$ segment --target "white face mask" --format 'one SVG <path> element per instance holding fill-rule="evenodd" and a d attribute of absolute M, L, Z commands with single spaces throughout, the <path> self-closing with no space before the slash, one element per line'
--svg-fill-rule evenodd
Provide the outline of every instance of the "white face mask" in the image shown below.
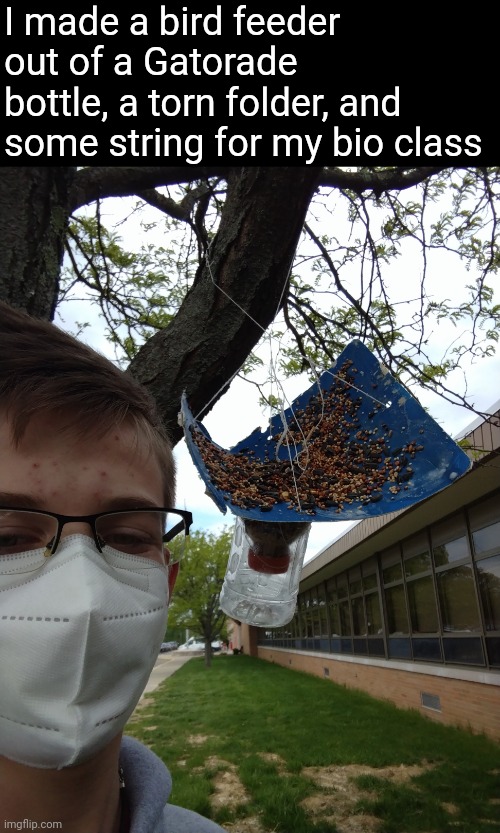
<path fill-rule="evenodd" d="M 165 632 L 168 603 L 168 575 L 165 567 L 147 559 L 121 553 L 106 547 L 101 555 L 90 538 L 74 534 L 62 540 L 54 557 L 45 559 L 41 550 L 0 557 L 0 755 L 33 767 L 60 769 L 87 760 L 120 733 L 139 699 L 154 665 Z"/>

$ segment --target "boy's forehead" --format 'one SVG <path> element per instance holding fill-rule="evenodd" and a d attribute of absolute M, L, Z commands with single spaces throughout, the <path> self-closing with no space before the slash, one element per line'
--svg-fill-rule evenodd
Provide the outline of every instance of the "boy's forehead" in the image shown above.
<path fill-rule="evenodd" d="M 90 448 L 105 447 L 111 450 L 120 448 L 120 453 L 132 452 L 140 455 L 148 453 L 150 446 L 145 436 L 132 425 L 126 422 L 113 427 L 104 433 L 99 427 L 99 415 L 96 413 L 94 425 L 82 426 L 74 415 L 50 412 L 43 412 L 31 418 L 19 442 L 14 442 L 13 424 L 5 414 L 0 414 L 0 441 L 4 447 L 10 447 L 20 455 L 47 452 L 64 455 L 70 447 L 74 453 L 87 453 Z"/>
<path fill-rule="evenodd" d="M 145 469 L 154 480 L 159 472 L 159 465 L 146 438 L 129 425 L 116 426 L 101 437 L 98 432 L 82 432 L 60 417 L 51 418 L 47 415 L 39 415 L 32 419 L 19 443 L 14 443 L 10 421 L 0 414 L 0 487 L 4 489 L 6 481 L 20 473 L 32 473 L 32 478 L 53 476 L 56 470 L 83 476 L 86 471 L 101 478 L 126 476 L 132 479 Z"/>
<path fill-rule="evenodd" d="M 54 480 L 53 492 L 57 488 L 54 478 L 56 473 L 60 492 L 64 489 L 63 480 L 69 490 L 76 479 L 98 482 L 103 486 L 106 481 L 113 488 L 121 482 L 128 483 L 127 487 L 134 495 L 144 492 L 148 500 L 159 506 L 173 506 L 175 498 L 175 467 L 168 443 L 163 444 L 146 426 L 128 419 L 105 433 L 99 430 L 99 414 L 95 418 L 95 424 L 86 430 L 72 413 L 39 413 L 30 420 L 19 442 L 14 441 L 13 425 L 0 407 L 0 491 L 12 491 L 10 481 L 15 479 L 17 486 L 16 491 L 25 494 L 27 477 L 37 493 L 47 495 L 49 482 Z"/>

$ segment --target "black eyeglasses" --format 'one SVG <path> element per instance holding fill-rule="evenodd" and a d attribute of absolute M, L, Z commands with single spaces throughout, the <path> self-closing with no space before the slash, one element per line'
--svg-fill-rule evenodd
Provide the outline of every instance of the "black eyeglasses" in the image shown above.
<path fill-rule="evenodd" d="M 168 543 L 172 562 L 180 560 L 184 546 L 184 542 L 193 520 L 191 511 L 162 507 L 119 510 L 82 516 L 70 516 L 38 510 L 28 510 L 20 508 L 0 507 L 0 557 L 44 548 L 46 556 L 54 555 L 59 544 L 63 527 L 68 523 L 87 523 L 91 528 L 97 549 L 100 553 L 107 546 L 124 553 L 154 558 L 162 556 Z"/>

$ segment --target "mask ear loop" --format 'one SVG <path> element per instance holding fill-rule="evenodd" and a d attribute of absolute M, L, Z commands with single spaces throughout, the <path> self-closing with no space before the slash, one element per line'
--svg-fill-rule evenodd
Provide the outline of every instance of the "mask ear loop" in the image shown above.
<path fill-rule="evenodd" d="M 168 575 L 169 600 L 171 599 L 180 568 L 184 548 L 176 558 L 166 544 L 180 534 L 183 534 L 183 547 L 186 547 L 186 538 L 189 532 L 190 523 L 186 524 L 183 518 L 163 537 L 164 545 L 164 560 Z"/>
<path fill-rule="evenodd" d="M 173 594 L 179 571 L 180 567 L 180 562 L 175 562 L 168 567 L 168 578 L 169 598 L 169 602 L 171 599 Z"/>
<path fill-rule="evenodd" d="M 171 599 L 179 572 L 180 566 L 180 560 L 174 561 L 171 562 L 171 552 L 166 546 L 164 551 L 165 555 L 165 564 L 167 569 L 168 577 L 169 603 Z"/>

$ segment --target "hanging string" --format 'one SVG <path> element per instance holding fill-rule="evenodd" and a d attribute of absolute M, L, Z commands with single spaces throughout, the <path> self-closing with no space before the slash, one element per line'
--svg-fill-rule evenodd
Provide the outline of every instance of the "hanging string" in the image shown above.
<path fill-rule="evenodd" d="M 282 436 L 276 449 L 275 457 L 278 459 L 278 450 L 289 431 L 284 410 L 283 402 L 287 400 L 277 374 L 273 358 L 273 348 L 271 334 L 269 334 L 270 366 L 271 384 L 274 379 L 277 386 L 283 394 L 283 398 L 279 399 L 281 416 L 284 428 Z M 259 328 L 263 333 L 267 330 L 258 322 L 233 298 L 216 282 L 212 271 L 208 251 L 206 263 L 209 275 L 213 285 L 218 290 Z M 290 446 L 288 446 L 288 452 L 296 496 L 299 507 L 300 505 L 300 499 L 291 454 Z M 205 407 L 208 407 L 233 380 L 239 372 L 239 368 L 231 377 L 228 382 L 224 383 L 209 401 Z M 290 270 L 283 284 L 274 317 L 278 314 L 289 278 Z M 298 421 L 294 416 L 296 424 L 300 426 Z M 307 441 L 304 437 L 306 446 L 307 451 Z M 298 453 L 294 459 L 298 459 Z M 195 418 L 198 419 L 199 413 Z"/>
<path fill-rule="evenodd" d="M 209 275 L 213 285 L 217 289 L 233 304 L 246 316 L 265 334 L 265 328 L 257 321 L 215 281 L 212 271 L 209 257 L 210 251 L 210 247 L 207 252 L 207 258 L 206 263 Z M 218 399 L 221 392 L 227 388 L 238 374 L 241 368 L 238 368 L 232 376 L 226 381 L 223 384 L 206 404 L 205 409 L 209 407 L 211 403 Z M 201 411 L 195 416 L 195 420 L 197 420 L 201 414 Z"/>
<path fill-rule="evenodd" d="M 295 455 L 292 460 L 291 443 L 287 440 L 287 448 L 297 502 L 300 509 L 301 503 L 299 496 L 298 484 L 295 475 L 294 464 L 298 466 L 302 471 L 306 471 L 309 461 L 308 440 L 321 423 L 325 415 L 325 402 L 318 374 L 310 358 L 306 356 L 313 377 L 317 386 L 319 397 L 321 401 L 321 412 L 318 418 L 318 422 L 305 435 L 293 409 L 293 404 L 289 403 L 282 384 L 279 379 L 273 355 L 273 346 L 271 333 L 269 335 L 270 362 L 269 366 L 270 384 L 274 383 L 281 396 L 277 396 L 279 404 L 279 413 L 283 426 L 283 430 L 276 443 L 275 452 L 275 458 L 279 460 L 279 450 L 290 434 L 290 430 L 285 413 L 285 402 L 293 416 L 293 423 L 297 428 L 302 437 L 302 441 L 298 444 L 294 440 Z M 265 334 L 266 329 L 257 321 L 233 298 L 216 282 L 211 267 L 208 250 L 207 255 L 207 267 L 210 278 L 214 287 L 219 291 Z M 330 370 L 326 370 L 329 375 L 380 405 L 384 407 L 390 407 L 391 402 L 385 403 Z M 216 392 L 206 404 L 205 408 L 209 407 L 231 383 L 240 371 L 240 367 Z M 278 315 L 289 278 L 290 271 L 284 282 L 278 302 L 274 317 Z M 269 439 L 271 434 L 272 420 L 270 416 L 269 423 Z M 301 455 L 305 455 L 305 464 L 299 462 Z M 194 419 L 198 420 L 201 412 Z M 299 452 L 298 445 L 302 446 Z"/>
<path fill-rule="evenodd" d="M 385 408 L 389 408 L 392 404 L 391 400 L 385 403 L 374 396 L 370 394 L 366 391 L 358 387 L 354 384 L 349 382 L 344 378 L 340 379 L 340 377 L 335 374 L 330 370 L 323 371 L 330 375 L 337 380 L 341 381 L 348 386 L 370 399 L 377 404 Z"/>
<path fill-rule="evenodd" d="M 207 257 L 207 267 L 213 285 L 217 289 L 265 334 L 266 329 L 255 319 L 215 281 L 208 256 Z M 353 384 L 335 374 L 330 369 L 325 372 L 334 378 L 342 382 L 383 407 L 390 407 L 391 403 L 385 403 Z M 308 362 L 312 374 L 318 387 L 318 393 L 322 401 L 324 409 L 324 400 L 316 369 L 308 356 L 305 356 Z M 227 387 L 239 373 L 239 368 L 220 388 L 209 401 L 205 407 L 207 407 L 218 397 L 219 393 Z M 288 274 L 283 286 L 274 318 L 278 314 L 283 296 L 288 282 Z M 278 381 L 277 375 L 275 375 L 276 381 Z M 271 336 L 269 336 L 270 342 L 271 345 Z M 283 388 L 279 382 L 280 387 Z"/>

